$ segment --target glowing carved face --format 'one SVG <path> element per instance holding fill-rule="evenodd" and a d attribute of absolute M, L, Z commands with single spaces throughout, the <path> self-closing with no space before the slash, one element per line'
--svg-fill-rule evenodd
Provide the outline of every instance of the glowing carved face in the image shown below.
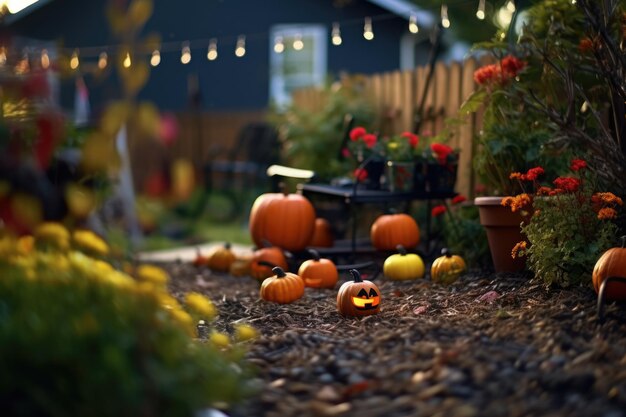
<path fill-rule="evenodd" d="M 359 310 L 369 310 L 376 309 L 380 302 L 380 297 L 374 288 L 370 288 L 368 293 L 366 289 L 362 288 L 357 294 L 357 296 L 352 296 L 352 303 L 355 308 Z"/>

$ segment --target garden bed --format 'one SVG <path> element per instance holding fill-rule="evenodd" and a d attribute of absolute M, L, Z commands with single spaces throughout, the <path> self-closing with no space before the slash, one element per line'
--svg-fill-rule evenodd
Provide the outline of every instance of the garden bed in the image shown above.
<path fill-rule="evenodd" d="M 254 325 L 262 335 L 251 345 L 247 359 L 255 366 L 258 394 L 228 413 L 232 416 L 386 416 L 586 416 L 626 416 L 626 305 L 609 304 L 606 309 L 607 321 L 600 325 L 596 313 L 596 295 L 590 287 L 549 291 L 523 274 L 494 274 L 473 272 L 447 288 L 424 280 L 408 282 L 391 282 L 380 276 L 375 280 L 382 293 L 382 310 L 380 314 L 359 319 L 340 317 L 335 306 L 337 290 L 306 290 L 303 298 L 290 305 L 271 304 L 260 300 L 257 280 L 247 277 L 234 277 L 199 269 L 187 263 L 166 264 L 173 278 L 171 291 L 177 296 L 191 290 L 202 292 L 214 300 L 221 313 L 214 324 L 219 330 L 230 331 L 234 322 L 243 320 Z M 349 277 L 342 274 L 341 282 Z"/>

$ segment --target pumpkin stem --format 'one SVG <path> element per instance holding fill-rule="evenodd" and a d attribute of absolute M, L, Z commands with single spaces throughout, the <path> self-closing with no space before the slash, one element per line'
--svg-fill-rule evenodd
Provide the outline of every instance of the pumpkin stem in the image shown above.
<path fill-rule="evenodd" d="M 354 269 L 350 269 L 349 272 L 353 278 L 353 281 L 356 282 L 363 282 L 363 281 L 360 274 L 358 270 Z"/>
<path fill-rule="evenodd" d="M 226 249 L 231 249 L 231 243 L 229 242 L 225 242 L 223 246 Z"/>
<path fill-rule="evenodd" d="M 309 249 L 308 251 L 314 261 L 320 261 L 320 255 L 318 251 L 314 249 Z"/>
<path fill-rule="evenodd" d="M 452 257 L 452 253 L 450 252 L 448 248 L 443 248 L 441 251 L 441 255 L 446 256 L 448 258 Z"/>
<path fill-rule="evenodd" d="M 404 246 L 399 244 L 399 245 L 396 246 L 396 249 L 401 256 L 403 256 L 407 255 L 407 251 L 404 247 Z"/>
<path fill-rule="evenodd" d="M 282 278 L 286 276 L 286 274 L 284 270 L 280 267 L 276 266 L 272 268 L 272 272 L 279 278 Z"/>
<path fill-rule="evenodd" d="M 274 246 L 270 241 L 266 239 L 262 239 L 261 241 L 263 249 L 264 248 L 269 248 Z"/>
<path fill-rule="evenodd" d="M 286 183 L 283 181 L 282 181 L 278 184 L 278 188 L 280 192 L 286 196 L 290 193 L 289 192 Z"/>

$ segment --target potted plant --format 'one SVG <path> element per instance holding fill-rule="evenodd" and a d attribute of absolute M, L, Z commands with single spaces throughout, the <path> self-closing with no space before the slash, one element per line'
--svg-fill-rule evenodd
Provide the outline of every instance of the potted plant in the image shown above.
<path fill-rule="evenodd" d="M 475 203 L 481 207 L 490 204 L 497 206 L 502 196 L 511 196 L 519 191 L 518 184 L 507 182 L 510 171 L 524 172 L 537 165 L 550 169 L 549 177 L 556 176 L 567 168 L 564 164 L 573 155 L 583 155 L 592 162 L 591 166 L 605 168 L 598 171 L 598 178 L 604 189 L 623 194 L 626 189 L 624 172 L 626 165 L 622 143 L 626 134 L 623 103 L 625 87 L 623 59 L 611 59 L 622 55 L 616 47 L 623 39 L 621 17 L 624 8 L 615 1 L 609 1 L 611 6 L 599 7 L 594 2 L 580 1 L 575 5 L 566 0 L 545 0 L 534 5 L 528 10 L 529 20 L 517 42 L 506 42 L 506 34 L 498 34 L 495 41 L 477 45 L 477 48 L 489 50 L 495 62 L 479 68 L 473 76 L 479 89 L 461 106 L 461 114 L 465 115 L 484 107 L 483 131 L 478 138 L 478 153 L 473 162 L 480 181 L 499 197 L 476 199 Z M 493 229 L 504 228 L 499 220 L 487 226 Z M 499 208 L 500 214 L 505 215 L 511 211 Z M 606 120 L 612 120 L 613 127 L 607 127 Z M 519 218 L 511 224 L 519 226 L 521 222 Z M 507 253 L 499 243 L 502 254 Z M 518 262 L 518 268 L 523 267 L 523 262 Z M 505 249 L 511 244 L 511 237 Z"/>

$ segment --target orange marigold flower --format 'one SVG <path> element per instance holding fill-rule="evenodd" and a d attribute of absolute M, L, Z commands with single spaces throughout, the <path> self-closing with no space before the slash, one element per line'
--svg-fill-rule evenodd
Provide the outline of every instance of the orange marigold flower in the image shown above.
<path fill-rule="evenodd" d="M 536 194 L 539 195 L 550 195 L 550 192 L 553 190 L 549 187 L 545 186 L 541 186 L 537 189 Z"/>
<path fill-rule="evenodd" d="M 592 202 L 597 203 L 612 204 L 616 204 L 622 206 L 623 202 L 621 198 L 610 192 L 601 192 L 594 194 L 592 197 Z"/>
<path fill-rule="evenodd" d="M 516 243 L 511 252 L 511 255 L 514 260 L 516 257 L 523 256 L 523 254 L 519 252 L 526 250 L 527 248 L 527 242 L 525 241 L 521 241 L 517 243 Z"/>
<path fill-rule="evenodd" d="M 553 196 L 564 193 L 564 190 L 560 188 L 556 188 L 552 190 L 551 190 L 548 195 L 551 196 Z"/>
<path fill-rule="evenodd" d="M 509 177 L 511 179 L 515 179 L 522 180 L 524 175 L 519 172 L 512 172 Z"/>
<path fill-rule="evenodd" d="M 606 207 L 601 209 L 600 209 L 597 216 L 599 220 L 607 220 L 614 219 L 617 217 L 617 213 L 615 209 Z"/>
<path fill-rule="evenodd" d="M 511 206 L 514 200 L 514 198 L 510 196 L 508 196 L 501 199 L 501 205 L 506 207 L 507 206 Z"/>
<path fill-rule="evenodd" d="M 588 52 L 593 49 L 593 41 L 588 38 L 584 38 L 580 40 L 578 47 L 579 51 L 584 54 Z"/>

